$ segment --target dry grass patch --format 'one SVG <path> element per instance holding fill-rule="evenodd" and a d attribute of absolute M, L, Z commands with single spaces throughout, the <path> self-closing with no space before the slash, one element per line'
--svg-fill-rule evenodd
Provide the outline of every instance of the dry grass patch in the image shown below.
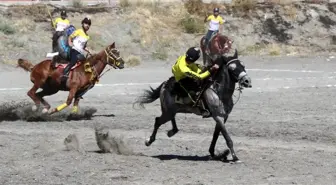
<path fill-rule="evenodd" d="M 277 56 L 281 54 L 281 48 L 278 44 L 274 43 L 267 45 L 267 47 L 269 55 L 273 56 Z"/>
<path fill-rule="evenodd" d="M 159 6 L 156 2 L 156 4 L 145 3 L 141 4 L 140 2 L 139 6 L 134 7 L 125 20 L 132 20 L 139 24 L 140 32 L 139 38 L 141 38 L 140 42 L 143 47 L 147 47 L 152 45 L 155 41 L 162 42 L 163 38 L 168 37 L 173 38 L 179 34 L 180 34 L 180 30 L 179 26 L 178 21 L 182 16 L 185 11 L 177 4 L 173 4 L 165 6 Z"/>
<path fill-rule="evenodd" d="M 0 32 L 1 32 L 6 35 L 10 35 L 15 33 L 16 31 L 14 27 L 13 26 L 10 21 L 5 18 L 1 16 L 0 19 Z"/>
<path fill-rule="evenodd" d="M 23 18 L 18 20 L 12 25 L 15 26 L 17 31 L 23 33 L 25 33 L 35 31 L 36 25 L 36 23 L 31 21 L 31 20 L 27 18 Z"/>
<path fill-rule="evenodd" d="M 140 65 L 141 61 L 141 58 L 137 56 L 131 55 L 127 57 L 126 61 L 126 65 L 132 67 L 134 67 Z"/>
<path fill-rule="evenodd" d="M 293 20 L 296 20 L 298 12 L 297 7 L 296 9 L 295 5 L 291 4 L 292 5 L 285 5 L 284 7 L 284 11 L 285 17 L 286 15 L 289 19 Z"/>
<path fill-rule="evenodd" d="M 82 8 L 84 5 L 82 1 L 80 0 L 72 0 L 72 6 L 75 8 Z"/>
<path fill-rule="evenodd" d="M 256 0 L 233 0 L 232 3 L 232 8 L 233 8 L 240 11 L 245 12 L 245 11 L 254 10 L 256 8 L 258 1 Z"/>

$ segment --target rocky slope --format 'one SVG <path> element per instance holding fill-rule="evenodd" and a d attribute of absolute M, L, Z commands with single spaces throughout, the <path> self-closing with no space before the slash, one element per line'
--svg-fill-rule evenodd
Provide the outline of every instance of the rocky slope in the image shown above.
<path fill-rule="evenodd" d="M 207 10 L 211 11 L 214 6 L 219 6 L 226 21 L 224 33 L 234 40 L 234 45 L 243 55 L 305 55 L 328 54 L 336 51 L 336 4 L 315 4 L 293 3 L 284 5 L 244 4 L 234 6 L 210 4 L 204 4 L 197 1 L 185 4 L 177 3 L 170 4 L 162 3 L 153 3 L 123 4 L 119 7 L 110 8 L 96 7 L 68 8 L 70 20 L 76 27 L 80 27 L 80 20 L 85 16 L 91 16 L 93 23 L 90 32 L 92 39 L 88 45 L 95 51 L 99 51 L 114 41 L 124 57 L 133 65 L 148 61 L 164 61 L 169 62 L 185 51 L 189 47 L 198 44 L 202 35 L 206 32 L 206 25 L 202 22 Z M 58 16 L 60 8 L 52 6 L 38 5 L 31 6 L 2 8 L 0 19 L 0 63 L 13 64 L 20 57 L 28 58 L 35 63 L 43 59 L 51 49 L 51 32 L 50 19 L 48 15 L 48 9 L 54 17 Z"/>

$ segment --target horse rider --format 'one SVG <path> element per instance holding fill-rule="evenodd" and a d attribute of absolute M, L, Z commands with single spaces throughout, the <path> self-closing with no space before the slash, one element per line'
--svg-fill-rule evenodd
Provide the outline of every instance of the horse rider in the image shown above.
<path fill-rule="evenodd" d="M 52 38 L 52 49 L 54 52 L 56 51 L 57 39 L 63 34 L 64 30 L 70 26 L 70 22 L 67 18 L 67 14 L 65 10 L 62 10 L 60 14 L 62 16 L 55 19 L 57 20 L 53 21 L 52 20 L 52 25 L 54 29 L 55 27 L 55 31 Z"/>
<path fill-rule="evenodd" d="M 216 64 L 214 65 L 208 70 L 202 71 L 202 66 L 194 63 L 200 58 L 200 49 L 196 47 L 192 47 L 187 50 L 186 54 L 179 57 L 176 62 L 172 67 L 172 72 L 175 78 L 175 80 L 188 94 L 191 92 L 195 92 L 193 93 L 199 92 L 200 88 L 199 82 L 205 79 L 210 76 L 212 71 L 216 70 L 220 67 Z M 210 115 L 209 111 L 207 110 L 203 107 L 199 107 L 203 117 L 209 117 Z"/>
<path fill-rule="evenodd" d="M 210 21 L 209 22 L 209 26 L 208 31 L 205 38 L 205 50 L 208 55 L 210 53 L 209 46 L 208 46 L 212 35 L 217 32 L 220 33 L 221 29 L 222 31 L 222 26 L 224 22 L 223 18 L 219 15 L 219 8 L 214 8 L 213 10 L 213 14 L 207 17 L 205 17 L 204 22 Z"/>
<path fill-rule="evenodd" d="M 82 28 L 78 29 L 71 34 L 68 39 L 68 43 L 71 48 L 70 53 L 70 61 L 69 63 L 64 70 L 63 75 L 65 77 L 67 77 L 72 67 L 76 64 L 78 60 L 81 60 L 86 57 L 84 57 L 84 51 L 85 51 L 89 54 L 91 54 L 91 51 L 86 47 L 87 43 L 90 38 L 90 37 L 87 33 L 91 25 L 91 19 L 87 17 L 86 17 L 82 20 L 81 25 L 82 23 Z"/>

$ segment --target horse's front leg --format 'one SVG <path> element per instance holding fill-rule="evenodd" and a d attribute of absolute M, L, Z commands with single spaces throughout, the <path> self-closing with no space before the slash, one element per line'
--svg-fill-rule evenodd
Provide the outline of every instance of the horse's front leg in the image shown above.
<path fill-rule="evenodd" d="M 79 97 L 75 97 L 75 101 L 74 101 L 71 113 L 74 114 L 78 114 L 79 110 L 78 108 L 79 102 L 81 98 Z"/>
<path fill-rule="evenodd" d="M 219 135 L 221 131 L 221 129 L 220 125 L 216 123 L 215 129 L 214 131 L 212 140 L 209 148 L 209 152 L 211 156 L 211 157 L 215 157 L 215 149 L 216 143 L 218 139 Z M 228 118 L 228 116 L 225 116 L 224 120 L 224 124 L 225 124 Z"/>
<path fill-rule="evenodd" d="M 225 126 L 224 122 L 221 121 L 221 117 L 227 118 L 227 115 L 224 110 L 223 105 L 217 94 L 210 88 L 205 91 L 204 97 L 211 112 L 214 120 L 216 121 L 216 126 L 213 137 L 211 145 L 209 150 L 210 154 L 214 156 L 214 150 L 215 144 L 218 138 L 219 132 L 220 131 L 221 131 L 223 135 L 229 149 L 230 149 L 233 161 L 237 162 L 239 160 L 234 150 L 233 146 L 233 142 Z M 226 121 L 226 119 L 223 120 Z"/>
<path fill-rule="evenodd" d="M 66 103 L 64 103 L 58 106 L 57 108 L 53 109 L 49 112 L 49 115 L 53 114 L 57 112 L 61 111 L 67 107 L 71 104 L 77 91 L 77 89 L 78 88 L 74 87 L 70 89 L 68 97 Z"/>

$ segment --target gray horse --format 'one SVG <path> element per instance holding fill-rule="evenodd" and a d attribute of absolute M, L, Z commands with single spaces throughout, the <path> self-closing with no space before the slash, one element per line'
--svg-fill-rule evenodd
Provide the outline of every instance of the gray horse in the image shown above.
<path fill-rule="evenodd" d="M 212 118 L 216 121 L 216 125 L 209 151 L 212 158 L 216 158 L 214 150 L 220 132 L 222 132 L 230 151 L 226 151 L 224 156 L 220 156 L 222 160 L 227 160 L 227 156 L 231 151 L 232 161 L 236 162 L 240 161 L 233 148 L 233 143 L 225 126 L 225 124 L 234 105 L 232 98 L 236 83 L 241 87 L 251 88 L 252 87 L 250 78 L 245 71 L 245 67 L 242 62 L 238 58 L 238 54 L 236 49 L 234 56 L 218 56 L 213 60 L 213 64 L 217 64 L 220 66 L 216 74 L 211 77 L 213 79 L 211 84 L 205 87 L 205 89 L 201 95 L 201 99 L 211 114 Z M 151 136 L 145 142 L 146 146 L 150 146 L 155 140 L 157 132 L 160 126 L 171 120 L 172 125 L 172 129 L 167 133 L 168 137 L 171 137 L 177 133 L 178 129 L 176 124 L 175 115 L 178 113 L 192 113 L 197 115 L 201 115 L 199 108 L 187 103 L 181 103 L 177 101 L 177 96 L 174 92 L 173 84 L 176 84 L 173 77 L 164 82 L 158 87 L 155 89 L 151 88 L 151 90 L 145 90 L 145 93 L 136 100 L 135 104 L 139 104 L 142 108 L 144 103 L 145 104 L 151 103 L 160 97 L 161 105 L 161 109 L 162 113 L 160 117 L 156 117 L 155 120 L 154 129 Z M 220 120 L 224 118 L 224 122 Z"/>

